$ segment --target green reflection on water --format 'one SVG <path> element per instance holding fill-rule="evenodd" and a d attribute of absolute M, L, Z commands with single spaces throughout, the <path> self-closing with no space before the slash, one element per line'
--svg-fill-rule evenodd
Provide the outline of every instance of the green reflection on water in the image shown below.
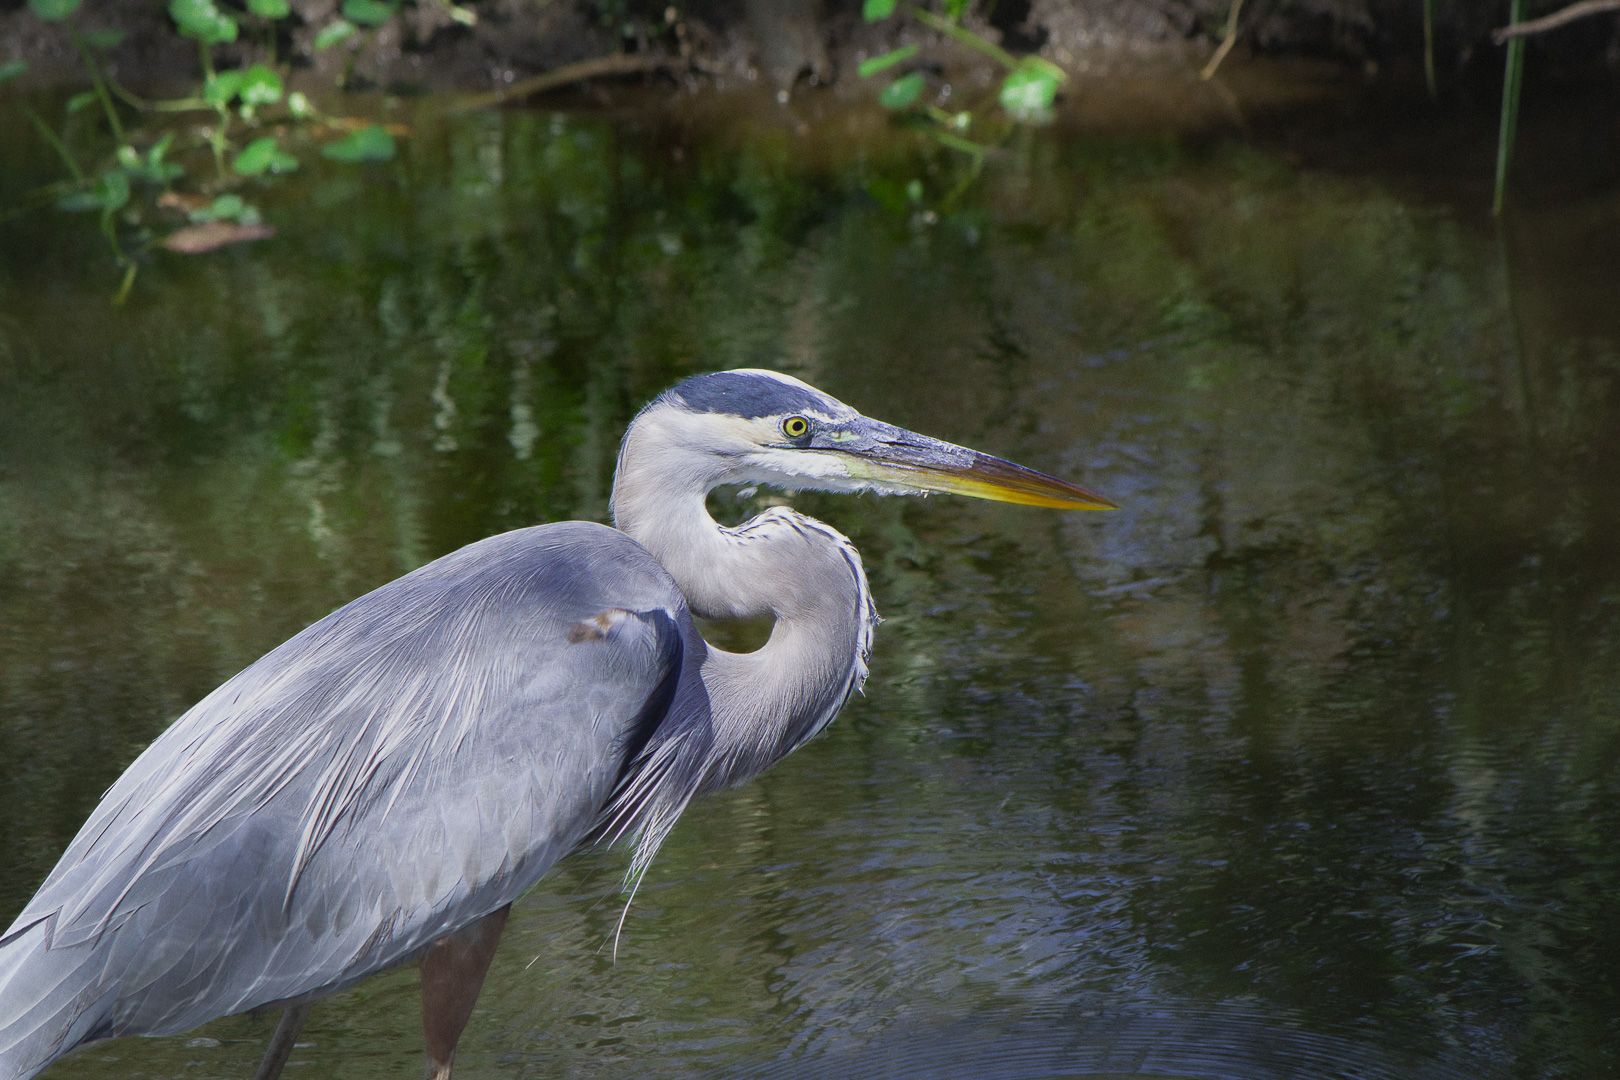
<path fill-rule="evenodd" d="M 1356 1044 L 1397 1075 L 1418 1060 L 1528 1075 L 1620 1069 L 1611 897 L 1619 886 L 1620 502 L 1620 313 L 1561 309 L 1557 274 L 1514 275 L 1525 253 L 1439 206 L 1409 204 L 1377 184 L 1298 172 L 1262 150 L 1206 139 L 1037 137 L 1008 153 L 958 212 L 931 226 L 899 219 L 872 197 L 924 166 L 887 143 L 806 156 L 785 129 L 711 138 L 675 123 L 505 114 L 420 123 L 396 170 L 311 169 L 262 199 L 283 234 L 263 246 L 147 268 L 127 310 L 109 311 L 96 240 L 37 217 L 10 223 L 0 274 L 0 854 L 6 910 L 20 907 L 102 791 L 147 740 L 218 681 L 336 604 L 476 537 L 541 520 L 604 516 L 618 434 L 640 403 L 685 371 L 765 363 L 795 372 L 877 416 L 1073 476 L 1125 504 L 1117 515 L 1068 517 L 973 504 L 797 499 L 853 535 L 865 554 L 885 621 L 867 694 L 833 731 L 759 783 L 694 808 L 654 867 L 611 962 L 619 858 L 596 854 L 566 864 L 521 907 L 461 1056 L 470 1073 L 732 1072 L 911 1045 L 947 1024 L 1037 1014 L 1066 1055 L 1085 1016 L 1142 1008 L 1172 1018 L 1160 1052 L 1206 1075 L 1267 1075 L 1258 1048 L 1281 1037 Z M 302 1054 L 349 1077 L 416 1067 L 414 977 L 398 972 L 318 1009 Z M 238 1018 L 209 1029 L 222 1046 L 118 1042 L 74 1061 L 75 1074 L 235 1076 L 248 1072 L 267 1024 Z M 1209 1052 L 1224 1037 L 1243 1068 Z"/>

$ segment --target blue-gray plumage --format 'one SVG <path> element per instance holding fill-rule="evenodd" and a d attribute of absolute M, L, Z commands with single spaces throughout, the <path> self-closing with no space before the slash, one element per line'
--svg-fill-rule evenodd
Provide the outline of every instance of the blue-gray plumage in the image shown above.
<path fill-rule="evenodd" d="M 179 1033 L 215 1017 L 276 1003 L 290 1010 L 259 1075 L 278 1074 L 305 1004 L 396 964 L 421 959 L 429 1076 L 445 1077 L 510 904 L 561 858 L 586 843 L 632 839 L 634 882 L 693 795 L 752 777 L 825 727 L 864 678 L 875 616 L 858 552 L 835 529 L 780 507 L 735 528 L 720 527 L 704 507 L 707 492 L 726 482 L 888 493 L 949 491 L 1045 506 L 1097 509 L 1107 500 L 1022 467 L 870 420 L 804 383 L 769 371 L 700 375 L 666 392 L 638 415 L 622 444 L 612 500 L 617 528 L 577 521 L 518 530 L 469 545 L 351 602 L 265 655 L 182 715 L 113 784 L 35 896 L 0 940 L 0 1079 L 31 1076 L 79 1045 L 119 1035 Z M 755 653 L 735 654 L 705 645 L 692 615 L 775 618 L 769 642 Z"/>

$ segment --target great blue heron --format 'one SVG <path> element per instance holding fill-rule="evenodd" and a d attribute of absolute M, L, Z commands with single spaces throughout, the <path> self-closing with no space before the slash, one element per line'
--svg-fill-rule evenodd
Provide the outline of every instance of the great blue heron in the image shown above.
<path fill-rule="evenodd" d="M 798 380 L 766 370 L 739 370 L 692 377 L 657 398 L 632 421 L 620 449 L 611 503 L 617 529 L 579 521 L 521 529 L 468 545 L 347 604 L 260 658 L 181 716 L 115 782 L 0 943 L 0 1078 L 30 1077 L 79 1045 L 122 1035 L 179 1033 L 211 1019 L 274 1003 L 286 1009 L 258 1076 L 279 1075 L 308 1002 L 404 961 L 420 959 L 428 1076 L 445 1079 L 512 903 L 564 855 L 594 841 L 634 840 L 630 881 L 636 881 L 693 795 L 748 780 L 822 730 L 863 680 L 876 615 L 858 551 L 835 529 L 784 507 L 771 508 L 734 529 L 717 524 L 706 508 L 707 493 L 725 483 L 890 494 L 942 491 L 1055 508 L 1109 508 L 1103 497 L 1021 466 L 878 422 Z M 748 654 L 706 645 L 692 616 L 775 619 L 767 644 Z"/>

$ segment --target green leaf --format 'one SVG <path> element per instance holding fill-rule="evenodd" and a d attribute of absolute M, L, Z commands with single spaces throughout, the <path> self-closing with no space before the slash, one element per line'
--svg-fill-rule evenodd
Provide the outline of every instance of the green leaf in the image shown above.
<path fill-rule="evenodd" d="M 290 6 L 287 0 L 247 0 L 247 6 L 249 11 L 257 17 L 273 20 L 284 18 L 290 14 Z"/>
<path fill-rule="evenodd" d="M 66 103 L 65 109 L 68 114 L 76 113 L 95 104 L 98 99 L 94 91 L 83 91 L 71 96 Z"/>
<path fill-rule="evenodd" d="M 346 20 L 340 19 L 322 28 L 314 38 L 313 47 L 316 51 L 322 51 L 349 38 L 357 32 L 357 27 Z"/>
<path fill-rule="evenodd" d="M 29 69 L 25 61 L 18 59 L 0 62 L 0 82 L 22 75 Z"/>
<path fill-rule="evenodd" d="M 857 70 L 860 77 L 866 78 L 904 62 L 917 54 L 920 46 L 913 44 L 909 44 L 880 55 L 866 59 L 859 64 Z"/>
<path fill-rule="evenodd" d="M 64 20 L 75 12 L 80 5 L 80 0 L 29 0 L 29 7 L 37 17 L 45 21 L 54 22 Z"/>
<path fill-rule="evenodd" d="M 206 102 L 216 107 L 225 107 L 241 91 L 247 74 L 240 69 L 218 72 L 209 76 L 204 83 L 203 97 Z"/>
<path fill-rule="evenodd" d="M 381 126 L 373 125 L 353 132 L 340 141 L 325 146 L 322 150 L 323 156 L 336 161 L 355 163 L 388 161 L 396 155 L 396 145 L 393 136 Z"/>
<path fill-rule="evenodd" d="M 1014 119 L 1027 122 L 1044 120 L 1048 117 L 1057 92 L 1065 77 L 1062 70 L 1049 62 L 1036 57 L 1024 57 L 1004 79 L 999 95 L 1000 104 Z"/>
<path fill-rule="evenodd" d="M 368 26 L 378 26 L 395 15 L 396 5 L 378 0 L 344 0 L 342 7 L 342 16 L 353 23 Z"/>
<path fill-rule="evenodd" d="M 265 136 L 251 142 L 237 155 L 232 164 L 234 171 L 243 176 L 255 176 L 266 172 L 283 173 L 294 171 L 299 166 L 296 158 L 281 150 L 275 137 Z"/>
<path fill-rule="evenodd" d="M 189 215 L 190 220 L 197 222 L 225 220 L 232 220 L 247 224 L 257 224 L 261 219 L 258 209 L 248 203 L 239 195 L 233 192 L 219 195 L 209 205 L 193 211 Z"/>
<path fill-rule="evenodd" d="M 944 7 L 948 18 L 954 22 L 959 22 L 969 7 L 971 0 L 945 0 Z"/>
<path fill-rule="evenodd" d="M 129 203 L 131 193 L 130 180 L 125 171 L 116 168 L 107 170 L 98 176 L 88 189 L 76 191 L 57 201 L 56 205 L 60 209 L 72 212 L 98 210 L 108 218 Z"/>
<path fill-rule="evenodd" d="M 862 15 L 864 21 L 869 22 L 881 21 L 892 15 L 896 7 L 897 0 L 863 0 Z"/>
<path fill-rule="evenodd" d="M 886 108 L 893 110 L 902 110 L 913 104 L 919 97 L 925 86 L 925 78 L 921 72 L 912 72 L 894 81 L 879 94 L 879 102 Z"/>
<path fill-rule="evenodd" d="M 182 35 L 199 41 L 206 45 L 214 45 L 227 43 L 237 40 L 238 26 L 234 18 L 222 10 L 211 0 L 170 0 L 169 13 Z"/>
<path fill-rule="evenodd" d="M 105 212 L 113 212 L 123 207 L 128 202 L 130 195 L 129 179 L 125 173 L 118 169 L 110 169 L 101 174 L 92 190 L 97 198 L 99 207 Z"/>
<path fill-rule="evenodd" d="M 241 85 L 238 93 L 244 105 L 255 106 L 273 104 L 281 99 L 283 88 L 282 78 L 273 70 L 262 64 L 254 64 L 244 71 Z"/>
<path fill-rule="evenodd" d="M 190 216 L 195 219 L 210 220 L 237 218 L 247 205 L 240 195 L 233 193 L 226 193 L 216 197 L 209 205 L 193 212 Z"/>
<path fill-rule="evenodd" d="M 80 36 L 84 42 L 94 48 L 104 50 L 115 48 L 124 38 L 124 32 L 116 29 L 97 29 L 83 32 Z"/>
<path fill-rule="evenodd" d="M 179 164 L 165 161 L 165 157 L 175 138 L 174 132 L 166 134 L 150 147 L 143 162 L 137 170 L 132 170 L 143 179 L 156 184 L 164 184 L 184 174 L 184 170 Z"/>

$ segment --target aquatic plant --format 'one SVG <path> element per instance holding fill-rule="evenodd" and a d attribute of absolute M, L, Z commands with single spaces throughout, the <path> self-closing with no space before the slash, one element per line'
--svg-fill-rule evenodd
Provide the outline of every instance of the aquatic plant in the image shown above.
<path fill-rule="evenodd" d="M 199 254 L 274 234 L 244 190 L 300 167 L 288 141 L 307 143 L 318 137 L 334 138 L 320 152 L 330 160 L 359 163 L 387 160 L 395 155 L 394 135 L 377 125 L 323 116 L 301 92 L 288 93 L 275 57 L 276 23 L 292 15 L 288 0 L 245 0 L 242 9 L 224 7 L 212 0 L 171 0 L 167 10 L 177 34 L 197 44 L 200 76 L 195 93 L 181 99 L 147 101 L 109 76 L 102 57 L 122 40 L 118 30 L 81 30 L 75 23 L 81 0 L 29 0 L 30 11 L 42 21 L 63 24 L 79 53 L 90 88 L 67 97 L 59 125 L 54 127 L 29 104 L 19 106 L 32 126 L 61 162 L 67 176 L 43 189 L 29 205 L 53 205 L 62 211 L 94 213 L 121 275 L 114 303 L 127 297 L 146 251 L 156 245 L 181 254 Z M 345 0 L 340 15 L 318 33 L 315 48 L 327 48 L 393 18 L 399 4 L 370 0 Z M 99 108 L 103 125 L 93 164 L 85 164 L 73 147 L 77 113 Z M 263 59 L 222 71 L 215 63 L 214 48 L 236 42 L 245 30 L 260 40 Z M 17 59 L 0 66 L 0 82 L 27 73 L 27 62 Z M 178 117 L 211 114 L 206 122 L 180 125 Z"/>
<path fill-rule="evenodd" d="M 978 175 L 997 135 L 974 138 L 969 131 L 984 131 L 988 123 L 972 108 L 947 109 L 939 103 L 949 95 L 948 85 L 931 102 L 923 97 L 930 84 L 930 74 L 920 59 L 921 45 L 910 43 L 862 61 L 856 71 L 861 78 L 892 75 L 877 97 L 880 104 L 927 138 L 965 157 L 966 167 L 938 201 L 941 206 L 951 206 Z M 862 16 L 870 24 L 903 16 L 991 60 L 1003 71 L 997 90 L 997 106 L 1013 126 L 1042 124 L 1050 120 L 1056 97 L 1067 76 L 1061 68 L 1038 55 L 1015 56 L 962 22 L 972 0 L 944 0 L 944 15 L 915 5 L 901 9 L 896 0 L 864 0 Z M 926 191 L 921 179 L 914 179 L 907 187 L 908 202 L 922 202 Z"/>

